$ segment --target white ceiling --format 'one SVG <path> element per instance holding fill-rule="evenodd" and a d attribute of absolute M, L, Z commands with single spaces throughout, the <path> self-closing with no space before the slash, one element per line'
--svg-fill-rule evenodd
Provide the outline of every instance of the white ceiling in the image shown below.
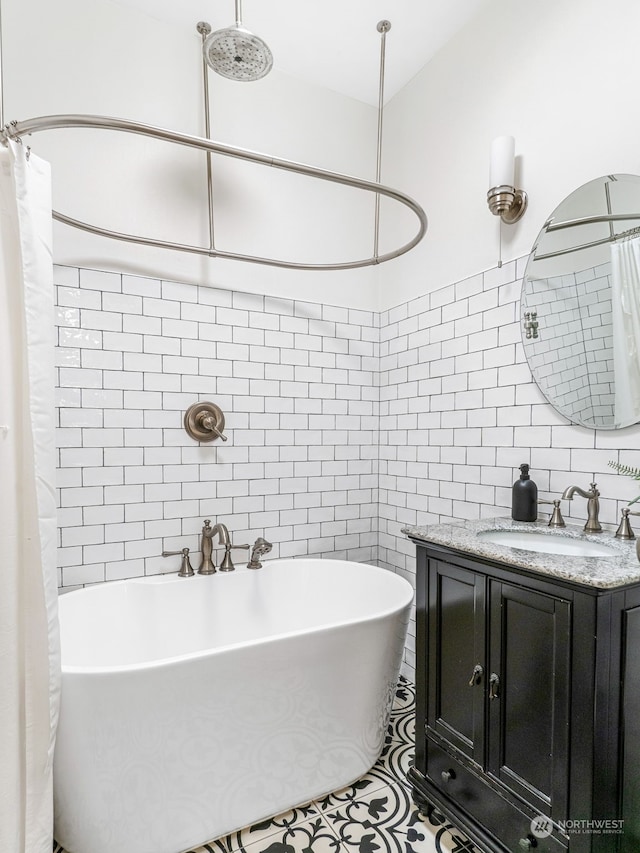
<path fill-rule="evenodd" d="M 274 67 L 282 72 L 374 105 L 378 103 L 381 37 L 376 28 L 379 21 L 385 19 L 391 21 L 391 29 L 386 37 L 385 102 L 399 91 L 457 31 L 493 0 L 345 0 L 246 0 L 242 5 L 242 25 L 267 42 L 274 56 Z M 235 3 L 230 0 L 113 0 L 120 5 L 131 8 L 181 28 L 192 29 L 199 20 L 209 21 L 214 30 L 232 25 L 235 21 Z"/>

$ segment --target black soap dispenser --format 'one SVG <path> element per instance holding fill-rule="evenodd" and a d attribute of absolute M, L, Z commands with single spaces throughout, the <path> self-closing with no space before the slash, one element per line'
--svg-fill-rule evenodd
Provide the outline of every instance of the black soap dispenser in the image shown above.
<path fill-rule="evenodd" d="M 529 522 L 537 520 L 537 485 L 529 478 L 529 465 L 525 463 L 520 466 L 521 476 L 514 484 L 512 490 L 512 519 L 519 521 Z"/>

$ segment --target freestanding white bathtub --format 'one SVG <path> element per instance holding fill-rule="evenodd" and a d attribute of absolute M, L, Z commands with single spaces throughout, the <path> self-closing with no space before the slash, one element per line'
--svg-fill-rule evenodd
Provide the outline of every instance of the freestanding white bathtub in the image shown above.
<path fill-rule="evenodd" d="M 62 702 L 54 764 L 55 838 L 71 853 L 176 853 L 311 800 L 354 781 L 374 764 L 382 748 L 400 665 L 412 597 L 410 583 L 389 571 L 364 564 L 319 559 L 271 560 L 262 569 L 187 578 L 168 575 L 105 584 L 65 594 L 59 599 L 62 649 Z"/>

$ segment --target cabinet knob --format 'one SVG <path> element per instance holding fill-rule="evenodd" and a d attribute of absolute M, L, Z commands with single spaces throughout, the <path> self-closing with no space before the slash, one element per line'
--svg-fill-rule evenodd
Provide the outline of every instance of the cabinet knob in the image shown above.
<path fill-rule="evenodd" d="M 483 668 L 480 664 L 476 664 L 473 669 L 471 678 L 468 682 L 469 686 L 474 686 L 479 683 L 480 679 L 484 672 Z"/>
<path fill-rule="evenodd" d="M 445 784 L 452 780 L 456 778 L 456 773 L 452 770 L 446 770 L 441 772 L 441 778 Z"/>
<path fill-rule="evenodd" d="M 499 698 L 500 694 L 500 677 L 495 673 L 491 673 L 489 680 L 489 699 L 492 700 Z"/>

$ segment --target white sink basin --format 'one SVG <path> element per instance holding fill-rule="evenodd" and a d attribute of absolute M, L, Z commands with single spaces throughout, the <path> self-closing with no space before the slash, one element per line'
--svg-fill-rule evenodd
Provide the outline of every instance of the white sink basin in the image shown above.
<path fill-rule="evenodd" d="M 606 544 L 584 539 L 577 539 L 534 531 L 502 530 L 488 530 L 477 533 L 477 537 L 484 541 L 513 548 L 550 554 L 583 557 L 621 557 L 621 552 Z"/>

